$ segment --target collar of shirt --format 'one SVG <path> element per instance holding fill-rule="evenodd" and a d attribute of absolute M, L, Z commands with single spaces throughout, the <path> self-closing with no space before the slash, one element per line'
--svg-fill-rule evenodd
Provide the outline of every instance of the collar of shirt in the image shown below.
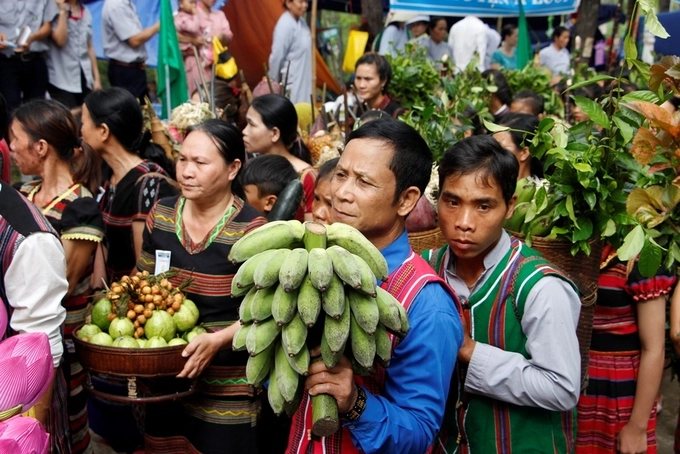
<path fill-rule="evenodd" d="M 474 291 L 480 285 L 487 279 L 491 271 L 504 256 L 510 247 L 510 237 L 504 229 L 501 237 L 496 245 L 485 257 L 483 261 L 484 265 L 484 271 L 470 289 L 467 285 L 456 273 L 456 267 L 455 258 L 449 249 L 450 259 L 446 269 L 446 281 L 451 286 L 462 302 L 466 302 Z"/>
<path fill-rule="evenodd" d="M 390 274 L 404 262 L 409 256 L 411 249 L 406 230 L 404 230 L 402 234 L 390 244 L 380 251 L 386 260 L 388 265 L 388 269 Z"/>
<path fill-rule="evenodd" d="M 492 114 L 493 116 L 497 116 L 504 113 L 509 110 L 509 106 L 507 104 L 503 104 L 497 111 Z"/>

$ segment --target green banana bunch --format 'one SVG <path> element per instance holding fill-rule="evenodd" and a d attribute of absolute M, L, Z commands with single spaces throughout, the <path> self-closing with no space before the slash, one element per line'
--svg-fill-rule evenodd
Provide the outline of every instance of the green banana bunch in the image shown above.
<path fill-rule="evenodd" d="M 541 215 L 537 217 L 529 223 L 528 228 L 528 232 L 533 236 L 539 236 L 537 237 L 545 236 L 551 231 L 554 219 L 554 215 L 556 207 L 552 207 L 546 214 Z"/>
<path fill-rule="evenodd" d="M 310 350 L 320 344 L 321 359 L 328 368 L 334 367 L 344 354 L 348 357 L 357 373 L 369 374 L 377 363 L 385 367 L 389 364 L 392 348 L 392 335 L 403 336 L 408 332 L 408 317 L 402 305 L 389 293 L 377 285 L 378 279 L 385 280 L 388 273 L 387 264 L 378 250 L 356 229 L 342 224 L 328 226 L 324 234 L 316 233 L 324 227 L 303 225 L 294 221 L 278 221 L 261 227 L 246 235 L 232 246 L 229 261 L 243 262 L 232 282 L 232 296 L 245 295 L 239 308 L 240 328 L 233 337 L 232 346 L 234 350 L 246 350 L 249 354 L 246 375 L 250 385 L 259 386 L 269 377 L 268 398 L 275 414 L 296 411 L 303 392 L 303 377 L 307 374 L 311 360 Z M 307 339 L 310 331 L 321 338 Z M 308 235 L 313 235 L 317 242 L 309 243 Z M 330 420 L 326 414 L 324 424 Z"/>
<path fill-rule="evenodd" d="M 519 204 L 532 201 L 536 192 L 538 185 L 536 179 L 531 177 L 526 177 L 517 181 L 515 193 L 517 196 L 516 204 Z"/>
<path fill-rule="evenodd" d="M 515 205 L 513 213 L 510 218 L 505 221 L 503 226 L 504 228 L 513 232 L 521 232 L 525 219 L 527 211 L 532 202 L 529 201 L 527 202 L 522 202 Z"/>

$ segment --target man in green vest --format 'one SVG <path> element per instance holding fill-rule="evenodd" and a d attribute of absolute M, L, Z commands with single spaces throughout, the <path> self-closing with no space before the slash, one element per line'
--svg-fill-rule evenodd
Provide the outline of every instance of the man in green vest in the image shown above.
<path fill-rule="evenodd" d="M 445 424 L 449 437 L 445 445 L 448 452 L 469 453 L 568 453 L 573 451 L 575 435 L 575 412 L 580 386 L 580 358 L 576 330 L 580 308 L 579 298 L 572 283 L 537 253 L 504 231 L 503 223 L 512 213 L 516 197 L 514 193 L 518 172 L 517 159 L 489 136 L 473 136 L 458 143 L 444 154 L 439 167 L 440 196 L 438 202 L 439 223 L 448 245 L 439 250 L 427 251 L 423 254 L 459 296 L 466 325 L 464 343 L 458 353 L 457 377 L 459 389 L 452 391 L 449 400 L 451 411 Z"/>

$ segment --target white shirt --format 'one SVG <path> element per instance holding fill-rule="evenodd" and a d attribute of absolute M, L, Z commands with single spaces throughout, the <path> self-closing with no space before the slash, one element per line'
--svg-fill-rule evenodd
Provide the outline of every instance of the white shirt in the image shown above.
<path fill-rule="evenodd" d="M 477 69 L 482 73 L 485 69 L 485 59 L 488 39 L 487 34 L 488 26 L 478 18 L 474 16 L 467 16 L 452 26 L 449 33 L 448 44 L 452 47 L 456 71 L 457 72 L 463 71 L 473 58 L 474 54 L 477 53 L 478 57 Z"/>
<path fill-rule="evenodd" d="M 55 235 L 45 232 L 32 233 L 20 242 L 10 265 L 4 277 L 5 290 L 9 305 L 13 308 L 10 323 L 11 328 L 18 333 L 45 332 L 49 337 L 54 367 L 59 365 L 63 352 L 61 327 L 66 317 L 66 311 L 61 303 L 68 290 L 68 282 L 66 278 L 66 265 L 63 247 Z"/>
<path fill-rule="evenodd" d="M 144 63 L 147 59 L 147 54 L 145 45 L 143 44 L 135 48 L 128 44 L 127 40 L 141 32 L 143 28 L 135 7 L 131 0 L 105 0 L 102 10 L 102 40 L 105 57 L 127 63 Z"/>
<path fill-rule="evenodd" d="M 485 69 L 489 69 L 491 66 L 491 58 L 496 49 L 498 49 L 502 41 L 502 37 L 496 30 L 489 26 L 487 26 L 487 46 L 484 61 Z"/>

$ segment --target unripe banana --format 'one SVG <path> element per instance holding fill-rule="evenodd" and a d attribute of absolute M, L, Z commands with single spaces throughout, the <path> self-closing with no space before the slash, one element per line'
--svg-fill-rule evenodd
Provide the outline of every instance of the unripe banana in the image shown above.
<path fill-rule="evenodd" d="M 278 338 L 281 328 L 272 317 L 269 319 L 256 325 L 252 325 L 252 328 L 248 331 L 246 339 L 246 348 L 249 354 L 252 356 L 258 355 Z"/>
<path fill-rule="evenodd" d="M 255 270 L 260 263 L 269 261 L 273 255 L 275 255 L 277 250 L 268 250 L 257 254 L 249 259 L 240 266 L 232 281 L 231 292 L 233 296 L 240 289 L 249 288 L 254 285 L 253 275 Z"/>
<path fill-rule="evenodd" d="M 274 358 L 275 348 L 278 343 L 273 343 L 259 354 L 255 356 L 249 356 L 246 367 L 246 376 L 249 384 L 255 387 L 259 387 L 266 381 L 268 374 L 274 363 Z"/>
<path fill-rule="evenodd" d="M 537 189 L 537 185 L 534 179 L 529 177 L 525 177 L 517 181 L 516 186 L 515 194 L 517 194 L 517 198 L 516 203 L 518 204 L 532 201 L 534 196 Z"/>
<path fill-rule="evenodd" d="M 321 299 L 319 291 L 312 285 L 309 275 L 307 275 L 300 287 L 298 292 L 297 307 L 299 316 L 305 324 L 310 327 L 314 325 L 321 311 Z"/>
<path fill-rule="evenodd" d="M 333 264 L 325 249 L 315 248 L 309 251 L 308 262 L 308 272 L 312 285 L 321 292 L 325 291 L 330 284 L 333 274 Z"/>
<path fill-rule="evenodd" d="M 360 289 L 362 285 L 361 276 L 359 269 L 353 254 L 339 246 L 332 246 L 325 250 L 330 258 L 331 258 L 334 272 L 336 273 L 341 280 L 354 289 Z"/>
<path fill-rule="evenodd" d="M 290 365 L 298 374 L 303 376 L 307 376 L 310 363 L 310 354 L 308 348 L 304 345 L 298 354 L 292 357 L 285 355 Z"/>
<path fill-rule="evenodd" d="M 244 236 L 232 245 L 228 258 L 233 263 L 240 263 L 245 261 L 257 254 L 266 250 L 275 249 L 288 248 L 292 245 L 301 241 L 304 235 L 304 227 L 298 222 L 296 224 L 291 221 L 275 221 L 266 224 L 253 230 Z"/>
<path fill-rule="evenodd" d="M 284 349 L 289 356 L 295 356 L 302 348 L 305 344 L 307 336 L 307 326 L 300 318 L 299 314 L 295 314 L 292 320 L 282 328 L 282 344 Z"/>
<path fill-rule="evenodd" d="M 322 306 L 325 313 L 330 316 L 337 319 L 342 315 L 346 305 L 345 302 L 345 295 L 344 284 L 334 273 L 331 282 L 326 291 L 321 294 L 322 302 Z"/>
<path fill-rule="evenodd" d="M 291 321 L 295 314 L 297 309 L 298 290 L 296 289 L 289 293 L 285 291 L 284 286 L 280 285 L 276 287 L 276 288 L 272 302 L 272 307 L 271 305 L 273 319 L 280 325 L 283 325 Z"/>
<path fill-rule="evenodd" d="M 298 374 L 289 364 L 287 355 L 280 343 L 277 343 L 277 346 L 275 354 L 275 363 L 276 383 L 280 391 L 282 396 L 286 402 L 294 401 L 300 378 Z"/>
<path fill-rule="evenodd" d="M 231 298 L 237 298 L 245 295 L 254 287 L 253 285 L 240 288 L 232 283 L 230 294 Z"/>
<path fill-rule="evenodd" d="M 232 349 L 235 351 L 240 351 L 246 349 L 246 342 L 247 336 L 253 324 L 245 324 L 247 325 L 242 325 L 239 329 L 235 334 L 232 343 Z"/>
<path fill-rule="evenodd" d="M 402 306 L 389 292 L 378 286 L 376 297 L 376 303 L 378 310 L 380 323 L 393 332 L 401 332 L 401 321 L 398 306 Z"/>
<path fill-rule="evenodd" d="M 388 367 L 390 362 L 391 353 L 392 347 L 392 343 L 389 335 L 385 327 L 381 324 L 379 324 L 374 335 L 375 339 L 376 349 L 376 357 L 380 364 L 384 367 Z"/>
<path fill-rule="evenodd" d="M 296 248 L 291 251 L 286 260 L 281 266 L 279 273 L 279 282 L 286 292 L 291 292 L 299 287 L 307 273 L 308 263 L 308 252 L 303 248 Z"/>
<path fill-rule="evenodd" d="M 360 293 L 355 291 L 348 291 L 348 297 L 351 310 L 359 326 L 369 334 L 374 334 L 379 321 L 379 310 L 375 298 Z"/>
<path fill-rule="evenodd" d="M 352 254 L 355 259 L 358 266 L 361 277 L 361 287 L 359 290 L 364 293 L 373 297 L 377 296 L 376 295 L 377 280 L 373 272 L 368 264 L 359 256 L 355 254 Z"/>
<path fill-rule="evenodd" d="M 332 352 L 342 351 L 349 335 L 350 329 L 350 314 L 349 301 L 347 301 L 346 306 L 340 319 L 333 318 L 327 315 L 325 320 L 323 336 Z"/>
<path fill-rule="evenodd" d="M 269 259 L 258 264 L 253 273 L 253 279 L 255 287 L 259 289 L 270 287 L 278 282 L 280 269 L 291 251 L 288 249 L 277 249 L 273 255 Z"/>
<path fill-rule="evenodd" d="M 550 231 L 552 227 L 555 208 L 556 207 L 552 207 L 547 213 L 536 218 L 529 224 L 528 229 L 529 233 L 533 236 L 537 236 L 539 237 L 547 235 Z"/>
<path fill-rule="evenodd" d="M 304 388 L 304 380 L 298 380 L 298 386 L 294 398 L 291 402 L 286 402 L 284 405 L 284 409 L 286 413 L 291 418 L 295 412 L 299 409 L 302 399 Z"/>
<path fill-rule="evenodd" d="M 410 329 L 410 324 L 407 313 L 403 306 L 400 304 L 398 307 L 400 317 L 401 325 L 401 329 L 399 333 L 398 334 L 402 337 L 403 337 L 407 334 Z"/>
<path fill-rule="evenodd" d="M 345 344 L 338 352 L 333 352 L 327 342 L 325 335 L 323 335 L 321 339 L 320 347 L 322 359 L 327 368 L 331 368 L 335 366 L 340 359 L 345 349 Z"/>
<path fill-rule="evenodd" d="M 251 312 L 253 300 L 255 299 L 257 290 L 253 287 L 251 288 L 243 299 L 239 307 L 239 318 L 242 324 L 248 323 L 253 321 L 252 312 Z"/>
<path fill-rule="evenodd" d="M 389 273 L 387 262 L 378 249 L 357 229 L 346 224 L 340 223 L 333 223 L 327 227 L 327 241 L 329 245 L 337 245 L 356 255 L 361 256 L 369 266 L 377 278 L 382 281 L 387 280 Z"/>
<path fill-rule="evenodd" d="M 522 226 L 524 222 L 526 215 L 528 209 L 532 202 L 524 202 L 519 204 L 515 205 L 513 213 L 509 219 L 504 222 L 504 228 L 513 232 L 521 232 Z"/>
<path fill-rule="evenodd" d="M 267 390 L 268 400 L 272 409 L 277 416 L 283 414 L 285 401 L 280 391 L 276 382 L 276 375 L 275 370 L 271 370 L 269 376 L 269 386 Z"/>
<path fill-rule="evenodd" d="M 353 356 L 358 364 L 367 369 L 371 369 L 375 358 L 376 348 L 375 337 L 372 335 L 367 333 L 357 322 L 353 314 L 351 314 L 350 327 L 350 340 Z"/>
<path fill-rule="evenodd" d="M 272 315 L 272 309 L 271 309 L 273 298 L 275 291 L 275 287 L 270 287 L 259 290 L 256 290 L 250 309 L 253 322 L 258 323 L 267 319 Z"/>

